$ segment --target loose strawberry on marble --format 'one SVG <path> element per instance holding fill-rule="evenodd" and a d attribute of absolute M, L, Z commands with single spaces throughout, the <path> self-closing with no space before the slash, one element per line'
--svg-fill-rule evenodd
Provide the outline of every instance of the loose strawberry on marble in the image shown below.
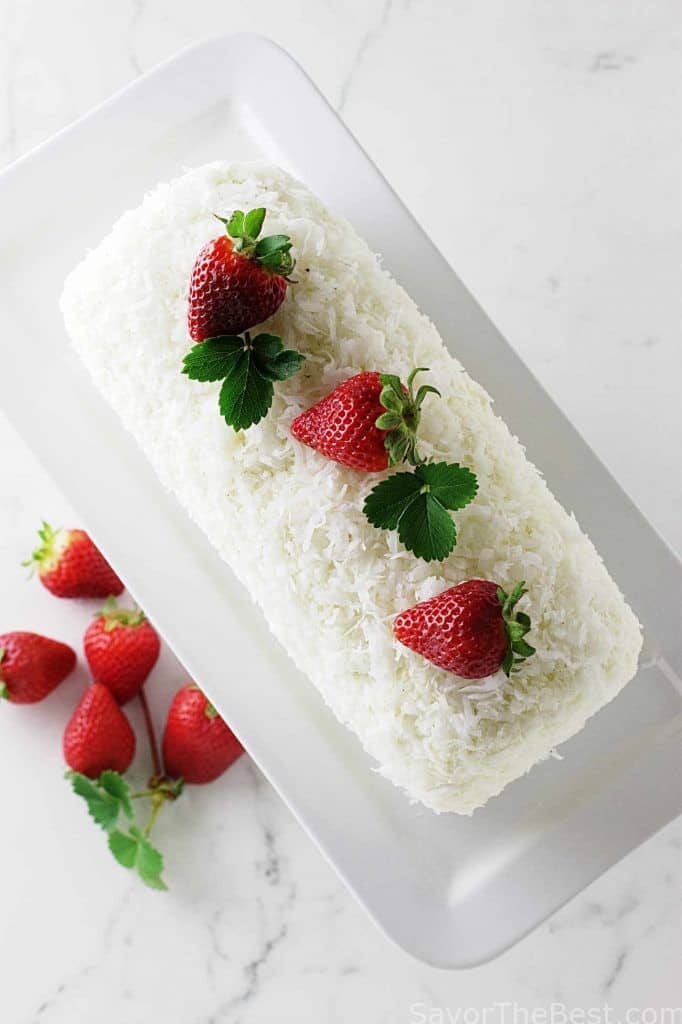
<path fill-rule="evenodd" d="M 122 774 L 128 769 L 134 757 L 136 744 L 135 735 L 129 722 L 109 689 L 100 683 L 93 683 L 85 692 L 65 728 L 63 739 L 63 751 L 66 762 L 71 770 L 93 779 L 98 778 L 105 770 L 112 770 Z"/>
<path fill-rule="evenodd" d="M 228 219 L 217 217 L 225 225 L 226 234 L 210 241 L 200 251 L 193 268 L 189 288 L 188 327 L 191 338 L 196 342 L 220 336 L 241 334 L 255 325 L 262 323 L 275 313 L 283 301 L 295 262 L 291 254 L 292 243 L 287 235 L 276 235 L 259 238 L 266 213 L 265 208 L 256 208 L 245 214 L 237 209 Z"/>
<path fill-rule="evenodd" d="M 523 639 L 532 626 L 528 614 L 515 611 L 515 605 L 527 592 L 523 581 L 518 582 L 509 595 L 495 583 L 487 580 L 473 579 L 461 583 L 426 601 L 420 603 L 398 615 L 393 626 L 396 639 L 440 668 L 468 679 L 478 679 L 492 675 L 501 669 L 508 675 L 519 668 L 520 664 L 536 651 Z"/>
<path fill-rule="evenodd" d="M 27 704 L 41 701 L 72 673 L 76 664 L 76 654 L 68 645 L 32 632 L 16 631 L 0 635 L 0 697 L 18 704 Z"/>
<path fill-rule="evenodd" d="M 182 778 L 186 783 L 201 784 L 213 781 L 226 771 L 243 752 L 243 747 L 196 684 L 189 684 L 176 693 L 169 710 L 163 738 L 163 756 L 166 772 L 174 778 Z"/>
<path fill-rule="evenodd" d="M 54 529 L 44 521 L 38 535 L 41 543 L 23 564 L 37 568 L 40 581 L 55 596 L 66 598 L 104 598 L 111 595 L 118 596 L 124 591 L 124 585 L 84 530 L 78 529 Z"/>
<path fill-rule="evenodd" d="M 84 650 L 94 681 L 109 687 L 119 704 L 124 704 L 135 696 L 145 682 L 155 665 L 160 653 L 160 641 L 157 633 L 140 608 L 127 609 L 118 607 L 117 602 L 112 597 L 106 604 L 87 629 L 84 638 Z"/>

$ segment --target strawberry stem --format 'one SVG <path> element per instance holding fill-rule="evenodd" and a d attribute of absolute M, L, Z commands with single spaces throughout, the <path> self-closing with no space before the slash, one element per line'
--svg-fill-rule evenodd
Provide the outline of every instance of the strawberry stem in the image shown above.
<path fill-rule="evenodd" d="M 184 787 L 184 781 L 181 779 L 171 779 L 166 776 L 159 777 L 154 775 L 151 781 L 153 785 L 150 784 L 148 788 L 130 794 L 130 800 L 143 799 L 149 799 L 162 794 L 166 799 L 173 800 L 177 799 L 181 793 Z"/>
<path fill-rule="evenodd" d="M 166 801 L 167 797 L 165 793 L 157 791 L 153 794 L 150 813 L 144 829 L 144 833 L 145 837 L 149 837 L 159 813 L 161 809 Z"/>
<path fill-rule="evenodd" d="M 152 718 L 149 707 L 143 687 L 139 690 L 138 697 L 142 708 L 150 749 L 153 767 L 154 777 L 158 779 L 162 778 L 164 774 Z"/>

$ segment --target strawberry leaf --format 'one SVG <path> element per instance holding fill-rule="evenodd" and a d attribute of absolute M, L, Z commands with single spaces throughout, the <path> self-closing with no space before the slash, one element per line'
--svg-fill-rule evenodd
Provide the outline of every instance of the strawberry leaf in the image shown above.
<path fill-rule="evenodd" d="M 285 380 L 297 373 L 305 360 L 301 354 L 292 350 L 285 350 L 281 339 L 275 335 L 261 334 L 254 339 L 252 344 L 254 364 L 261 376 L 268 380 L 275 381 Z"/>
<path fill-rule="evenodd" d="M 407 549 L 426 561 L 443 560 L 456 545 L 456 527 L 448 511 L 461 509 L 473 499 L 477 492 L 477 478 L 470 470 L 457 464 L 435 463 L 422 463 L 411 473 L 397 473 L 377 485 L 366 498 L 363 510 L 369 521 L 379 529 L 397 529 L 400 540 Z"/>
<path fill-rule="evenodd" d="M 295 266 L 295 261 L 290 252 L 292 245 L 290 238 L 285 235 L 272 235 L 260 239 L 255 246 L 254 257 L 259 264 L 274 273 L 287 278 L 292 272 Z"/>
<path fill-rule="evenodd" d="M 224 379 L 233 369 L 236 362 L 244 349 L 244 342 L 242 338 L 237 336 L 221 336 L 207 339 L 203 343 L 195 345 L 183 359 L 183 373 L 193 380 L 204 382 L 211 382 Z"/>
<path fill-rule="evenodd" d="M 238 238 L 244 235 L 245 217 L 244 212 L 236 209 L 228 220 L 221 218 L 219 218 L 225 225 L 228 235 L 233 238 Z"/>
<path fill-rule="evenodd" d="M 106 777 L 104 784 L 101 777 L 97 780 L 93 781 L 81 773 L 70 771 L 65 774 L 71 782 L 74 792 L 85 800 L 89 814 L 100 827 L 109 832 L 114 828 L 122 810 L 128 817 L 132 817 L 132 811 L 127 784 L 123 778 L 114 772 L 106 772 L 102 774 Z"/>
<path fill-rule="evenodd" d="M 196 381 L 223 381 L 219 396 L 219 408 L 228 425 L 239 431 L 259 422 L 269 411 L 274 395 L 273 382 L 286 380 L 298 372 L 304 361 L 304 356 L 292 350 L 285 349 L 279 336 L 262 333 L 252 339 L 247 332 L 244 338 L 236 336 L 223 336 L 209 339 L 193 347 L 184 358 L 183 372 Z"/>
<path fill-rule="evenodd" d="M 388 411 L 378 417 L 375 422 L 376 427 L 381 430 L 387 430 L 391 431 L 400 426 L 402 422 L 402 418 L 398 412 Z"/>
<path fill-rule="evenodd" d="M 110 834 L 108 844 L 110 850 L 118 863 L 127 868 L 133 868 L 135 864 L 137 852 L 137 839 L 128 834 L 115 830 Z"/>
<path fill-rule="evenodd" d="M 118 800 L 121 811 L 130 819 L 134 818 L 129 786 L 121 774 L 112 770 L 106 770 L 99 775 L 98 784 L 106 793 Z"/>
<path fill-rule="evenodd" d="M 267 376 L 274 381 L 282 381 L 288 379 L 297 373 L 305 360 L 305 357 L 293 350 L 286 350 L 282 352 L 265 367 L 259 367 L 262 374 Z"/>
<path fill-rule="evenodd" d="M 146 885 L 157 890 L 166 890 L 167 887 L 161 876 L 163 869 L 163 857 L 139 828 L 132 826 L 127 834 L 117 830 L 113 831 L 109 837 L 109 848 L 113 856 L 121 866 L 134 870 Z"/>
<path fill-rule="evenodd" d="M 272 403 L 274 392 L 272 383 L 260 374 L 249 350 L 243 350 L 237 360 L 231 373 L 224 379 L 219 396 L 219 408 L 228 425 L 232 426 L 236 431 L 245 429 L 258 422 L 266 415 Z"/>
<path fill-rule="evenodd" d="M 532 655 L 536 652 L 535 648 L 522 639 L 513 642 L 512 648 L 515 654 L 519 655 L 517 661 L 524 660 Z"/>
<path fill-rule="evenodd" d="M 436 498 L 444 508 L 452 510 L 459 510 L 471 502 L 476 495 L 478 488 L 477 478 L 473 472 L 468 469 L 457 464 L 439 463 L 424 463 L 417 468 L 415 473 L 428 488 L 429 492 Z"/>
<path fill-rule="evenodd" d="M 252 348 L 255 356 L 264 364 L 275 358 L 285 350 L 282 341 L 278 336 L 265 333 L 260 333 L 252 340 Z"/>
<path fill-rule="evenodd" d="M 444 506 L 431 492 L 421 493 L 405 510 L 399 521 L 398 528 L 399 538 L 406 548 L 425 561 L 442 560 L 452 551 L 456 543 L 456 530 L 454 522 Z"/>
<path fill-rule="evenodd" d="M 266 212 L 266 208 L 256 208 L 248 212 L 243 219 L 243 234 L 254 239 L 259 235 L 264 223 Z"/>
<path fill-rule="evenodd" d="M 138 829 L 133 826 L 130 833 L 136 837 L 138 844 L 136 862 L 135 866 L 140 877 L 149 887 L 166 891 L 167 887 L 161 876 L 163 869 L 163 857 L 159 850 L 153 846 L 149 839 Z"/>
<path fill-rule="evenodd" d="M 399 472 L 383 481 L 373 489 L 367 497 L 363 509 L 366 516 L 375 527 L 386 529 L 396 529 L 401 517 L 420 492 L 422 484 L 415 473 Z"/>
<path fill-rule="evenodd" d="M 399 376 L 388 374 L 381 374 L 382 390 L 380 394 L 380 401 L 382 406 L 391 412 L 402 413 L 405 406 L 405 396 Z"/>
<path fill-rule="evenodd" d="M 261 259 L 278 252 L 288 252 L 293 247 L 290 238 L 282 234 L 265 237 L 258 242 L 255 252 L 257 257 Z"/>

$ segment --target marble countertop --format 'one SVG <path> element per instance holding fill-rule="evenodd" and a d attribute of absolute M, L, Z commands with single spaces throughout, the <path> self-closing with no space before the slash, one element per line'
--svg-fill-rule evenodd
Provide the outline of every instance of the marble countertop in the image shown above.
<path fill-rule="evenodd" d="M 679 130 L 682 23 L 676 0 L 624 5 L 611 0 L 534 2 L 415 0 L 262 0 L 254 6 L 234 0 L 90 0 L 0 0 L 0 165 L 9 162 L 166 56 L 196 40 L 230 31 L 260 31 L 286 46 L 302 63 L 518 351 L 672 546 L 682 551 L 680 353 L 678 335 L 682 149 Z M 85 677 L 80 672 L 45 704 L 33 709 L 0 708 L 0 758 L 4 782 L 3 840 L 0 846 L 0 1019 L 7 1024 L 266 1024 L 404 1024 L 528 1024 L 527 1011 L 558 1004 L 552 1024 L 567 1024 L 560 1007 L 602 1008 L 590 1023 L 625 1021 L 627 1008 L 652 1008 L 626 1024 L 675 1024 L 660 1011 L 680 1004 L 682 822 L 673 823 L 611 870 L 535 932 L 493 963 L 458 973 L 439 972 L 411 960 L 377 932 L 247 757 L 215 785 L 189 792 L 158 827 L 173 889 L 165 896 L 145 890 L 114 864 L 61 776 L 60 731 Z M 76 525 L 74 512 L 0 414 L 0 629 L 32 628 L 79 642 L 85 610 L 50 598 L 19 566 L 41 518 Z M 150 687 L 158 712 L 185 673 L 166 653 Z"/>

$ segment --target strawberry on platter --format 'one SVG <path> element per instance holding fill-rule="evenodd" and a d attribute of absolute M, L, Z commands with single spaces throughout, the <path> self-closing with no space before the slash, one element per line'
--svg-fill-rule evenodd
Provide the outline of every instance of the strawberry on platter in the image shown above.
<path fill-rule="evenodd" d="M 32 632 L 16 631 L 0 635 L 0 697 L 17 704 L 27 704 L 41 701 L 72 673 L 76 664 L 76 654 L 68 645 Z"/>
<path fill-rule="evenodd" d="M 124 589 L 124 585 L 85 531 L 81 529 L 54 529 L 44 521 L 39 532 L 40 544 L 23 564 L 36 568 L 41 584 L 56 597 L 71 598 L 103 598 L 120 595 Z"/>
<path fill-rule="evenodd" d="M 139 692 L 158 660 L 161 646 L 159 636 L 140 608 L 128 609 L 119 607 L 115 599 L 110 598 L 88 627 L 84 637 L 85 655 L 94 681 L 106 685 L 120 704 L 128 702 Z"/>
<path fill-rule="evenodd" d="M 95 779 L 107 768 L 123 774 L 129 767 L 134 757 L 136 745 L 135 734 L 126 716 L 120 708 L 110 690 L 102 684 L 93 683 L 85 692 L 65 728 L 63 739 L 64 756 L 69 769 Z"/>
<path fill-rule="evenodd" d="M 209 701 L 196 685 L 188 684 L 175 695 L 169 710 L 163 738 L 163 756 L 167 771 L 173 776 L 182 778 L 186 783 L 201 784 L 210 782 L 222 775 L 243 752 L 243 747 Z"/>

